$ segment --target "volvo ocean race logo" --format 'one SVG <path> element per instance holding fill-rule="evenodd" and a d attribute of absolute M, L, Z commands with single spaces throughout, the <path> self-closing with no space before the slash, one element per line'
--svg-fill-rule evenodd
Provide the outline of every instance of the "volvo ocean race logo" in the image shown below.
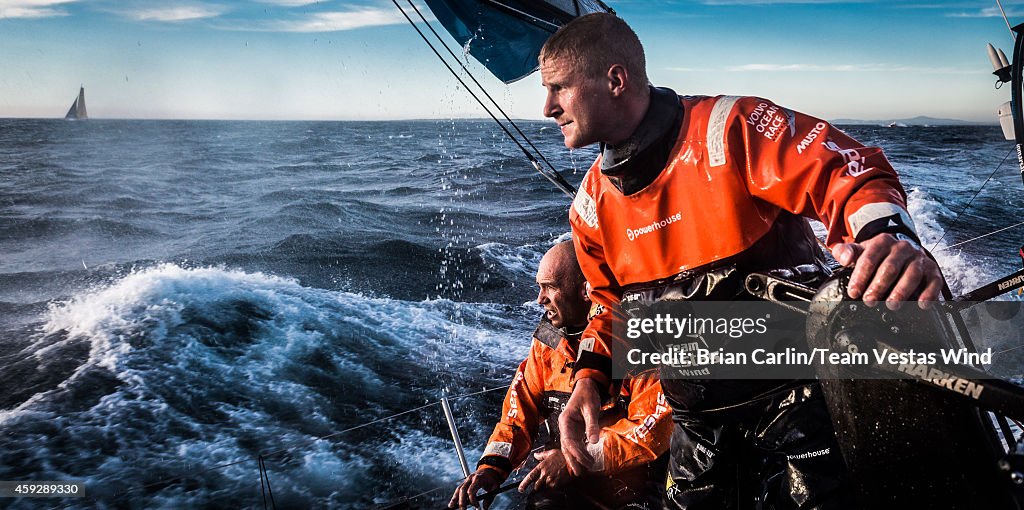
<path fill-rule="evenodd" d="M 676 212 L 676 213 L 664 219 L 653 222 L 651 224 L 634 229 L 627 228 L 626 230 L 627 238 L 631 241 L 633 241 L 640 236 L 650 233 L 665 227 L 670 224 L 681 220 L 681 212 Z"/>
<path fill-rule="evenodd" d="M 772 141 L 777 141 L 787 125 L 791 126 L 790 130 L 792 136 L 793 126 L 793 119 L 790 118 L 792 113 L 785 110 L 776 105 L 765 102 L 761 102 L 757 106 L 750 114 L 746 120 L 747 124 L 751 126 L 766 138 Z"/>

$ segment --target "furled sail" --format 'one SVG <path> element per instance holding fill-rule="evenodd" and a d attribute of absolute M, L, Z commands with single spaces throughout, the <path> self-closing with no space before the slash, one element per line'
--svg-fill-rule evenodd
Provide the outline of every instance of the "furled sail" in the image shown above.
<path fill-rule="evenodd" d="M 600 0 L 424 0 L 437 19 L 453 37 L 475 58 L 503 82 L 510 83 L 529 75 L 538 68 L 537 59 L 540 49 L 547 38 L 561 26 L 579 16 L 595 12 L 614 12 Z"/>
<path fill-rule="evenodd" d="M 88 118 L 85 102 L 84 91 L 84 86 L 80 88 L 79 95 L 71 106 L 64 119 L 77 120 L 82 120 Z"/>

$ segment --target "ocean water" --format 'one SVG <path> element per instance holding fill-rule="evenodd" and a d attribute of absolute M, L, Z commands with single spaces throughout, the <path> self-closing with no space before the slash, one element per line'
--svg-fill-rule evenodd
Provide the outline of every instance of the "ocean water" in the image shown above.
<path fill-rule="evenodd" d="M 264 501 L 256 459 L 263 455 L 277 508 L 369 508 L 408 497 L 425 508 L 446 500 L 462 474 L 437 399 L 454 394 L 453 407 L 472 465 L 498 414 L 503 388 L 528 349 L 530 333 L 539 317 L 532 277 L 543 251 L 567 235 L 568 200 L 539 175 L 490 121 L 306 122 L 0 120 L 0 431 L 0 480 L 85 480 L 88 499 L 3 501 L 21 509 L 44 503 L 71 508 L 139 508 L 260 507 Z M 998 127 L 849 127 L 848 132 L 865 143 L 883 146 L 904 178 L 914 219 L 956 291 L 967 291 L 1020 267 L 1021 227 L 953 248 L 960 242 L 1018 222 L 1024 205 L 1016 162 Z M 523 122 L 524 130 L 573 184 L 579 182 L 595 151 L 565 151 L 559 132 L 546 122 Z M 955 219 L 997 166 L 998 172 L 963 215 Z"/>

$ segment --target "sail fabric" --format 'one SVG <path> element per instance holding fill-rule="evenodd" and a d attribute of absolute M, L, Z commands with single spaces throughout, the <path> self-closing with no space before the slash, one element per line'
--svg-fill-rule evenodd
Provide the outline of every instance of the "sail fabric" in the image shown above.
<path fill-rule="evenodd" d="M 600 0 L 424 0 L 438 20 L 457 42 L 499 79 L 506 83 L 514 82 L 534 72 L 538 67 L 537 59 L 544 42 L 561 26 L 579 16 L 595 12 L 614 12 Z"/>
<path fill-rule="evenodd" d="M 78 96 L 70 108 L 65 117 L 65 119 L 88 119 L 85 102 L 84 93 L 84 87 L 82 87 Z"/>

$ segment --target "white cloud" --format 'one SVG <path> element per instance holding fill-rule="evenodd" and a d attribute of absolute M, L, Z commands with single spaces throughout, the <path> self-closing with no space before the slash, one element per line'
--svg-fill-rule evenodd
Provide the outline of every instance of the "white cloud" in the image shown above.
<path fill-rule="evenodd" d="M 899 4 L 892 6 L 897 8 L 910 9 L 970 9 L 978 6 L 978 2 L 972 2 L 950 3 L 930 3 L 908 4 Z"/>
<path fill-rule="evenodd" d="M 66 16 L 67 12 L 51 7 L 72 2 L 76 0 L 0 0 L 0 19 L 9 18 L 36 18 L 60 16 Z"/>
<path fill-rule="evenodd" d="M 222 6 L 203 4 L 189 4 L 185 5 L 173 5 L 150 8 L 144 8 L 128 11 L 122 11 L 122 15 L 140 21 L 150 21 L 173 22 L 208 18 L 215 17 L 226 12 L 226 8 Z"/>
<path fill-rule="evenodd" d="M 344 11 L 338 11 L 312 14 L 303 19 L 292 21 L 285 21 L 276 23 L 270 26 L 271 29 L 289 32 L 324 32 L 349 30 L 367 27 L 397 24 L 407 22 L 396 9 L 383 9 L 367 7 Z"/>
<path fill-rule="evenodd" d="M 296 7 L 308 5 L 317 3 L 321 0 L 257 0 L 261 3 L 281 6 L 286 7 Z"/>
<path fill-rule="evenodd" d="M 725 70 L 731 72 L 778 72 L 801 71 L 832 72 L 898 72 L 936 74 L 973 74 L 978 72 L 974 69 L 968 70 L 948 67 L 924 67 L 882 64 L 834 64 L 828 65 L 795 63 L 791 64 L 752 63 L 743 65 L 726 67 Z"/>
<path fill-rule="evenodd" d="M 992 6 L 990 7 L 986 7 L 976 11 L 969 11 L 954 13 L 949 13 L 945 15 L 948 17 L 978 18 L 995 17 L 1002 17 L 1003 15 L 997 6 Z M 1006 17 L 1013 18 L 1024 15 L 1024 11 L 1018 10 L 1011 8 L 1005 8 Z"/>
<path fill-rule="evenodd" d="M 799 4 L 845 4 L 874 3 L 876 0 L 703 0 L 701 4 L 712 6 L 732 6 L 755 5 Z"/>

